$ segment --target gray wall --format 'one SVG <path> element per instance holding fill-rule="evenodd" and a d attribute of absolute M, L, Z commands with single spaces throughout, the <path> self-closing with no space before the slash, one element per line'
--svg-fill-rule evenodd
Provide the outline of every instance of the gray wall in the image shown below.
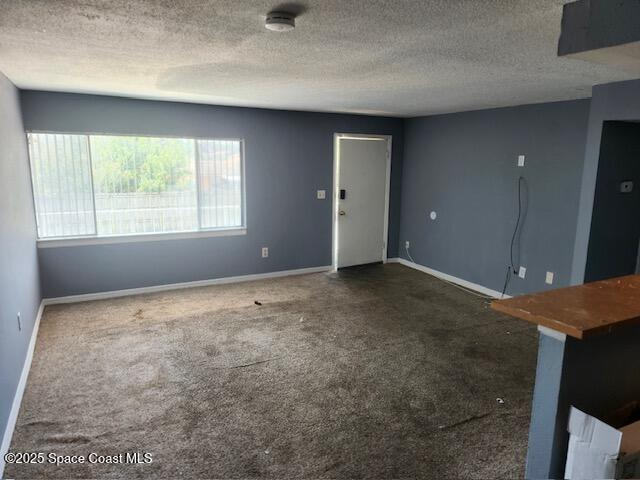
<path fill-rule="evenodd" d="M 584 280 L 591 224 L 602 135 L 603 123 L 609 120 L 616 120 L 623 121 L 630 120 L 635 121 L 640 120 L 640 80 L 614 83 L 594 87 L 591 102 L 584 165 L 580 195 L 580 203 L 571 278 L 572 284 L 581 284 Z"/>
<path fill-rule="evenodd" d="M 640 237 L 640 124 L 625 122 L 605 122 L 603 130 L 592 221 L 585 278 L 587 282 L 633 274 L 636 270 Z M 629 180 L 634 182 L 634 190 L 629 193 L 620 193 L 620 182 Z"/>
<path fill-rule="evenodd" d="M 520 249 L 516 251 L 516 263 L 527 267 L 526 279 L 513 278 L 507 292 L 512 295 L 562 286 L 569 284 L 589 107 L 589 100 L 584 100 L 470 112 L 405 120 L 405 144 L 401 206 L 400 255 L 405 259 L 404 242 L 410 240 L 412 258 L 418 263 L 498 291 L 502 289 L 509 258 L 509 246 L 517 215 L 517 182 L 520 174 L 526 178 L 526 216 L 520 237 Z M 556 273 L 553 287 L 545 284 L 546 270 Z M 516 167 L 518 154 L 526 154 L 526 166 L 521 168 Z M 430 221 L 429 214 L 433 209 L 438 215 L 437 221 Z"/>
<path fill-rule="evenodd" d="M 35 240 L 36 236 L 26 144 L 20 111 L 18 90 L 0 73 L 0 162 L 0 384 L 0 439 L 4 434 L 9 414 L 21 373 L 41 298 L 40 291 Z M 22 331 L 18 329 L 17 315 L 20 311 L 22 318 Z"/>
<path fill-rule="evenodd" d="M 127 99 L 112 97 L 26 91 L 21 94 L 25 129 L 68 132 L 114 133 L 209 137 L 244 138 L 246 150 L 247 235 L 243 236 L 39 249 L 39 255 L 44 295 L 50 297 L 105 291 L 326 265 L 331 264 L 331 197 L 333 169 L 333 133 L 338 132 L 388 134 L 393 136 L 392 176 L 388 256 L 396 257 L 399 221 L 403 123 L 401 119 L 348 115 L 310 113 L 212 106 Z M 328 190 L 327 200 L 320 201 L 315 198 L 317 189 Z M 262 246 L 269 246 L 270 258 L 262 259 L 259 252 Z"/>

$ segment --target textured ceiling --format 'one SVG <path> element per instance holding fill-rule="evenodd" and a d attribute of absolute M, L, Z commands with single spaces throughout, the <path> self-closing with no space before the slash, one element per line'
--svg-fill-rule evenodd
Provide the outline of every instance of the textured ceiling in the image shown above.
<path fill-rule="evenodd" d="M 300 13 L 294 32 L 278 34 L 263 28 L 264 14 L 281 4 L 262 0 L 161 1 L 123 0 L 1 0 L 0 5 L 0 69 L 20 88 L 94 93 L 228 105 L 411 116 L 539 102 L 589 97 L 592 85 L 631 78 L 631 74 L 611 68 L 556 56 L 563 0 L 309 0 L 285 6 Z"/>

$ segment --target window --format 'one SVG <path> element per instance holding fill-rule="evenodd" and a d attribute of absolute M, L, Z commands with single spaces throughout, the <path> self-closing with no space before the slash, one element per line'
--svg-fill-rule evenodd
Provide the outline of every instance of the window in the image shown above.
<path fill-rule="evenodd" d="M 222 140 L 96 135 L 82 135 L 29 133 L 28 138 L 38 235 L 40 239 L 79 237 L 97 237 L 203 231 L 242 228 L 244 222 L 243 207 L 243 180 L 242 142 L 238 140 Z"/>

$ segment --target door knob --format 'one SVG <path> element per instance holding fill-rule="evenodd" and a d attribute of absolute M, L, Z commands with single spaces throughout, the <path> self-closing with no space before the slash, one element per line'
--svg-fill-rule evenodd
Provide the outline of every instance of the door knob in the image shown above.
<path fill-rule="evenodd" d="M 340 216 L 342 216 L 346 215 L 346 212 L 342 210 L 340 210 L 339 213 Z"/>

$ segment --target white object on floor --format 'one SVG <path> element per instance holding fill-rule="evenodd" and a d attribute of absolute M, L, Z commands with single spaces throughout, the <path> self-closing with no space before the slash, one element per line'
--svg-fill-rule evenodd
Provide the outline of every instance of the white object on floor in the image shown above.
<path fill-rule="evenodd" d="M 573 407 L 571 407 L 568 430 L 570 434 L 565 473 L 565 478 L 570 480 L 587 479 L 615 479 L 616 464 L 622 435 L 619 431 L 599 420 Z"/>
<path fill-rule="evenodd" d="M 565 472 L 565 479 L 576 480 L 602 478 L 606 479 L 621 478 L 640 478 L 640 421 L 633 422 L 616 429 L 612 426 L 572 406 L 570 411 L 568 429 L 570 435 Z M 615 413 L 612 417 L 616 417 L 620 413 Z M 624 406 L 621 411 L 625 410 Z"/>

